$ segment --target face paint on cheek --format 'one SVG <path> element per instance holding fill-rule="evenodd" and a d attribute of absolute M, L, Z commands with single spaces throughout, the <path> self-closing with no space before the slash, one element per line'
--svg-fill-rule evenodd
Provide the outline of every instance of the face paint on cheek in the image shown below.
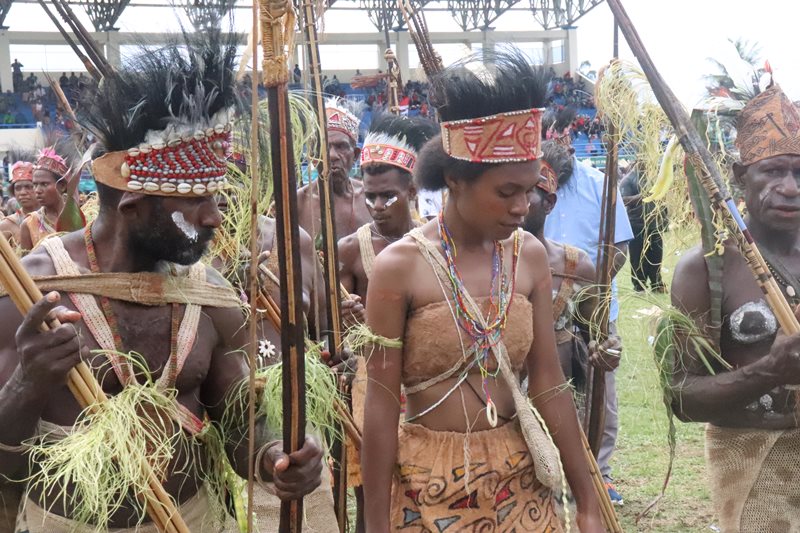
<path fill-rule="evenodd" d="M 177 211 L 172 213 L 171 217 L 177 228 L 186 236 L 189 241 L 196 242 L 198 239 L 198 232 L 196 227 L 192 224 L 185 220 L 184 215 L 180 212 Z"/>
<path fill-rule="evenodd" d="M 384 208 L 388 208 L 398 201 L 398 197 L 396 195 L 387 199 L 384 204 Z M 376 205 L 376 201 L 368 198 L 366 200 L 366 204 L 369 208 L 374 209 Z"/>

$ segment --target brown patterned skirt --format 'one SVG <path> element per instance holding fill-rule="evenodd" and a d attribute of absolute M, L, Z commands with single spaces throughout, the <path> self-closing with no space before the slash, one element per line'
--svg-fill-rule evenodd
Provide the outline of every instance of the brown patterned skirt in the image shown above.
<path fill-rule="evenodd" d="M 400 425 L 398 448 L 398 462 L 393 485 L 391 521 L 394 530 L 418 533 L 440 532 L 524 532 L 537 533 L 562 532 L 562 526 L 557 516 L 552 492 L 540 484 L 535 475 L 533 462 L 518 425 L 515 421 L 491 430 L 469 433 L 432 431 L 420 425 L 408 423 Z"/>

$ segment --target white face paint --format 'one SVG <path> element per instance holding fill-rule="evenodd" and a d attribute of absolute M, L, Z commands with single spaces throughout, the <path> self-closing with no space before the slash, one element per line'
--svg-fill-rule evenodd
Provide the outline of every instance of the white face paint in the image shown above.
<path fill-rule="evenodd" d="M 186 236 L 189 241 L 196 242 L 198 239 L 198 231 L 194 225 L 186 221 L 182 213 L 182 212 L 177 211 L 172 213 L 171 217 L 173 221 L 177 227 Z"/>
<path fill-rule="evenodd" d="M 393 205 L 398 199 L 397 195 L 389 197 L 384 204 L 384 208 L 388 208 Z M 366 203 L 369 208 L 374 209 L 376 204 L 376 202 L 374 199 L 366 198 Z"/>

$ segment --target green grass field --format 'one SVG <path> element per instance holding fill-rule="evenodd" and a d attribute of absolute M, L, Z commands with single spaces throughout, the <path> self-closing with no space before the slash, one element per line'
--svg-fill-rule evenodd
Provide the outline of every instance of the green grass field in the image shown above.
<path fill-rule="evenodd" d="M 620 427 L 616 453 L 611 462 L 617 488 L 624 497 L 625 506 L 617 509 L 625 532 L 644 531 L 671 533 L 709 531 L 715 521 L 707 487 L 705 471 L 703 426 L 699 424 L 685 424 L 677 422 L 678 448 L 671 478 L 665 495 L 656 508 L 636 524 L 636 517 L 660 493 L 665 477 L 669 457 L 667 441 L 668 423 L 663 404 L 651 348 L 647 342 L 654 330 L 656 310 L 653 303 L 638 297 L 632 291 L 628 266 L 618 276 L 621 298 L 621 308 L 618 324 L 624 345 L 623 360 L 617 375 Z M 688 247 L 686 241 L 670 235 L 665 246 L 664 273 L 665 281 L 669 282 L 680 252 Z M 657 300 L 660 305 L 668 305 L 669 295 L 649 295 L 644 298 Z"/>

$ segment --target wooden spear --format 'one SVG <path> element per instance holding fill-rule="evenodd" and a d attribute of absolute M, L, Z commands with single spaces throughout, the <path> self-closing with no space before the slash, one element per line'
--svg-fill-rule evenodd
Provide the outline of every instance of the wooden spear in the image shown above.
<path fill-rule="evenodd" d="M 327 345 L 332 359 L 343 344 L 342 332 L 341 303 L 339 293 L 339 282 L 337 237 L 333 209 L 333 193 L 332 184 L 329 178 L 329 157 L 324 92 L 321 79 L 321 67 L 314 5 L 311 0 L 302 0 L 303 30 L 314 104 L 320 127 L 320 163 L 317 183 L 320 205 L 323 271 L 326 306 L 328 320 Z M 347 456 L 344 442 L 336 442 L 331 450 L 334 460 L 334 504 L 340 531 L 344 532 L 347 527 L 347 475 Z M 343 396 L 347 398 L 347 390 L 341 390 Z"/>
<path fill-rule="evenodd" d="M 612 293 L 611 287 L 614 258 L 616 254 L 615 239 L 616 202 L 618 173 L 617 144 L 614 138 L 615 130 L 614 125 L 609 123 L 607 133 L 608 137 L 604 190 L 601 213 L 600 231 L 597 261 L 596 283 L 600 292 L 596 314 L 596 330 L 595 341 L 600 345 L 607 339 L 609 334 L 610 308 Z M 591 399 L 590 408 L 586 410 L 587 421 L 585 425 L 588 438 L 594 457 L 598 454 L 602 441 L 605 419 L 605 370 L 589 365 L 590 390 L 588 395 Z"/>
<path fill-rule="evenodd" d="M 300 449 L 305 441 L 305 381 L 302 279 L 297 198 L 297 188 L 288 95 L 289 70 L 286 49 L 289 33 L 294 31 L 294 13 L 288 0 L 273 0 L 260 5 L 260 17 L 262 35 L 264 84 L 267 88 L 268 105 L 270 116 L 271 161 L 276 212 L 276 223 L 280 281 L 282 326 L 281 331 L 282 359 L 284 452 L 288 454 Z M 281 503 L 280 531 L 293 533 L 302 531 L 302 499 Z"/>
<path fill-rule="evenodd" d="M 620 0 L 608 0 L 608 4 L 624 36 L 647 78 L 658 101 L 670 121 L 690 163 L 694 168 L 715 210 L 722 215 L 724 221 L 764 294 L 780 325 L 784 332 L 789 335 L 800 333 L 800 324 L 776 281 L 770 272 L 725 185 L 720 170 L 703 140 L 694 127 L 684 109 L 657 70 L 642 42 L 631 20 L 624 9 Z"/>
<path fill-rule="evenodd" d="M 49 8 L 45 0 L 39 0 L 39 3 L 42 7 L 47 15 L 51 20 L 61 34 L 65 41 L 75 53 L 81 61 L 89 74 L 91 76 L 97 81 L 102 80 L 102 76 L 92 63 L 90 59 L 83 54 L 78 46 L 56 17 Z"/>

